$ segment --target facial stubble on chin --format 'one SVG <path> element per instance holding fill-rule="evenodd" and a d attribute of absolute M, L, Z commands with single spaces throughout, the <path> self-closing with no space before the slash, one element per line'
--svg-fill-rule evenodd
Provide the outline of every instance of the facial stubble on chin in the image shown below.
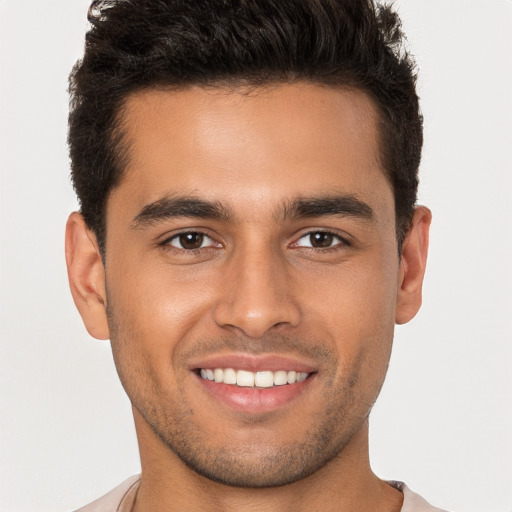
<path fill-rule="evenodd" d="M 349 375 L 345 375 L 339 384 L 334 382 L 338 363 L 337 354 L 316 341 L 274 336 L 266 343 L 258 340 L 259 351 L 273 351 L 278 346 L 307 353 L 324 362 L 322 402 L 327 407 L 308 418 L 299 419 L 310 423 L 304 430 L 300 440 L 282 444 L 273 436 L 277 414 L 273 412 L 241 419 L 241 428 L 254 430 L 254 435 L 246 445 L 232 447 L 228 436 L 218 445 L 211 445 L 211 432 L 202 429 L 194 417 L 195 412 L 187 400 L 183 383 L 178 383 L 178 388 L 170 395 L 161 388 L 157 374 L 140 354 L 136 353 L 125 341 L 130 338 L 137 339 L 135 326 L 121 326 L 117 320 L 110 301 L 107 309 L 113 354 L 120 379 L 133 405 L 162 443 L 162 448 L 170 450 L 184 464 L 196 473 L 212 481 L 231 486 L 249 488 L 263 488 L 287 485 L 309 476 L 339 457 L 356 432 L 363 427 L 381 388 L 381 381 L 363 403 L 358 398 L 360 387 L 365 385 L 361 370 L 365 360 L 364 350 L 360 351 Z M 228 336 L 220 340 L 208 340 L 201 344 L 201 348 L 182 354 L 184 361 L 199 350 L 206 353 L 214 348 L 225 347 L 235 349 L 244 347 L 241 338 Z"/>
<path fill-rule="evenodd" d="M 314 473 L 341 454 L 345 447 L 359 427 L 360 423 L 351 424 L 343 412 L 353 407 L 354 400 L 350 389 L 344 389 L 335 393 L 343 397 L 333 402 L 332 393 L 330 399 L 332 405 L 319 422 L 304 431 L 303 442 L 294 442 L 284 445 L 269 443 L 268 429 L 272 429 L 271 413 L 242 420 L 239 425 L 245 429 L 254 428 L 255 433 L 251 443 L 231 449 L 230 439 L 227 435 L 221 446 L 209 447 L 208 433 L 194 427 L 193 413 L 186 402 L 172 408 L 172 415 L 162 414 L 154 408 L 151 410 L 144 406 L 137 408 L 167 449 L 171 450 L 184 464 L 196 473 L 210 480 L 229 486 L 249 488 L 263 488 L 287 485 L 302 479 Z M 265 441 L 261 443 L 259 433 L 262 429 L 267 431 L 263 437 Z M 344 435 L 333 437 L 333 433 L 342 431 Z M 361 422 L 367 418 L 365 414 Z"/>

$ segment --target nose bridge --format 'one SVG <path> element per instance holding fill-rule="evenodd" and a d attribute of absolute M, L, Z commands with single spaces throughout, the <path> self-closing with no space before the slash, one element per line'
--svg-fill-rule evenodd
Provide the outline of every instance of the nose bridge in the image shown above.
<path fill-rule="evenodd" d="M 287 325 L 296 326 L 300 320 L 300 313 L 299 308 L 293 297 L 293 292 L 285 259 L 281 253 L 268 242 L 264 243 L 254 241 L 247 243 L 235 250 L 230 260 L 224 279 L 224 285 L 215 308 L 215 319 L 218 325 L 235 327 L 243 331 L 248 337 L 261 337 L 270 329 L 276 326 Z"/>

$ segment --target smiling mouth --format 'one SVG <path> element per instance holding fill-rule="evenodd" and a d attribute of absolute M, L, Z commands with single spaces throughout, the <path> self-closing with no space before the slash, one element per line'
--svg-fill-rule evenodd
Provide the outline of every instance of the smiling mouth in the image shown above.
<path fill-rule="evenodd" d="M 236 370 L 232 368 L 200 368 L 199 373 L 200 377 L 205 380 L 241 387 L 255 388 L 269 388 L 293 384 L 301 382 L 307 379 L 312 373 L 300 372 L 292 370 L 264 371 L 253 372 L 244 370 Z"/>

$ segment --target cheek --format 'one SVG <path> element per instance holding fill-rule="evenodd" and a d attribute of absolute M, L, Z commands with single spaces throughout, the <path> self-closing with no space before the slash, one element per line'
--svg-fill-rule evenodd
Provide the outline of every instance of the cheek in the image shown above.
<path fill-rule="evenodd" d="M 374 259 L 366 264 L 354 264 L 324 277 L 322 287 L 309 287 L 309 295 L 307 313 L 312 329 L 318 333 L 322 333 L 322 337 L 329 340 L 337 354 L 339 362 L 337 377 L 348 382 L 365 381 L 372 386 L 380 386 L 379 382 L 384 379 L 391 351 L 394 329 L 395 306 L 397 290 L 396 283 L 397 264 L 391 264 L 383 258 Z"/>
<path fill-rule="evenodd" d="M 389 326 L 394 326 L 394 315 L 397 293 L 397 279 L 398 265 L 390 263 L 383 258 L 373 258 L 369 261 L 355 261 L 339 268 L 324 273 L 320 276 L 312 276 L 305 285 L 301 293 L 305 312 L 318 317 L 326 325 L 330 325 L 332 330 L 343 332 L 348 330 L 362 333 L 381 332 L 383 328 L 389 333 Z"/>
<path fill-rule="evenodd" d="M 179 272 L 164 264 L 144 265 L 144 261 L 139 261 L 132 265 L 120 265 L 116 268 L 124 268 L 122 275 L 114 269 L 107 273 L 107 292 L 111 320 L 114 324 L 114 330 L 117 334 L 115 343 L 130 346 L 130 351 L 144 354 L 145 358 L 151 360 L 155 371 L 168 371 L 168 365 L 177 360 L 175 353 L 181 348 L 181 342 L 195 331 L 200 325 L 208 323 L 210 316 L 208 312 L 212 293 L 205 276 L 199 272 L 191 279 L 187 272 Z"/>

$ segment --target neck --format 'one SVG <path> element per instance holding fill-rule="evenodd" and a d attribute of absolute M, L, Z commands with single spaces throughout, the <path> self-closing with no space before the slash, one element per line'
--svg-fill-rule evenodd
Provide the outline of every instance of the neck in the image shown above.
<path fill-rule="evenodd" d="M 133 512 L 209 511 L 222 512 L 250 512 L 255 511 L 282 512 L 292 510 L 299 512 L 318 510 L 325 512 L 343 511 L 360 512 L 371 510 L 375 512 L 399 512 L 404 495 L 376 477 L 371 470 L 368 455 L 368 425 L 367 421 L 354 435 L 339 455 L 313 474 L 294 483 L 278 487 L 262 488 L 243 488 L 224 485 L 205 478 L 186 466 L 153 432 L 144 420 L 135 413 L 136 426 L 142 465 L 141 482 Z"/>

